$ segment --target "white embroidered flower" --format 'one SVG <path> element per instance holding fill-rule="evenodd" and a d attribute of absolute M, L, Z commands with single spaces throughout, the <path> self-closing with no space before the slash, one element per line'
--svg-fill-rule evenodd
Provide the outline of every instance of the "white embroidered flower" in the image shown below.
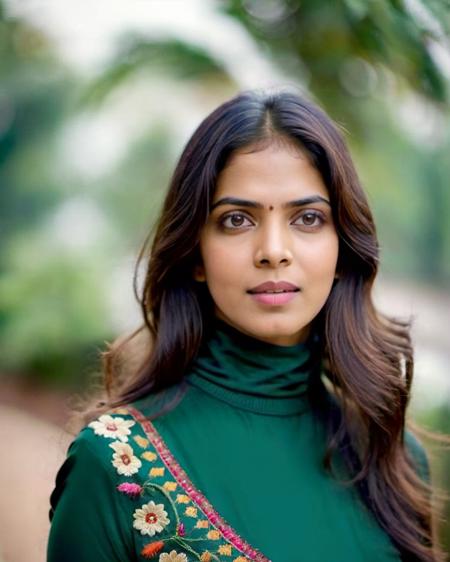
<path fill-rule="evenodd" d="M 128 444 L 115 441 L 109 445 L 114 451 L 112 463 L 117 470 L 118 474 L 129 476 L 136 473 L 142 465 L 142 462 L 135 456 L 134 456 L 132 447 Z"/>
<path fill-rule="evenodd" d="M 153 536 L 157 533 L 161 532 L 170 522 L 168 518 L 163 504 L 155 504 L 153 500 L 145 504 L 140 509 L 136 509 L 133 515 L 134 518 L 133 527 L 139 531 L 140 531 L 141 535 L 148 535 Z"/>
<path fill-rule="evenodd" d="M 99 417 L 99 419 L 90 423 L 88 427 L 94 429 L 95 434 L 103 436 L 107 438 L 113 438 L 118 439 L 123 442 L 128 442 L 128 435 L 132 432 L 128 429 L 136 423 L 131 420 L 125 420 L 120 417 L 114 417 L 106 414 Z"/>
<path fill-rule="evenodd" d="M 188 562 L 188 559 L 185 554 L 181 553 L 178 553 L 174 550 L 169 553 L 171 554 L 164 553 L 159 556 L 159 562 Z"/>

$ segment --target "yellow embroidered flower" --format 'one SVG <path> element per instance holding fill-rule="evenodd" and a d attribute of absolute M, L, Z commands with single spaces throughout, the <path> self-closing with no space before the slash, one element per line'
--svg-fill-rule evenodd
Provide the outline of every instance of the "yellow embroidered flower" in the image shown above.
<path fill-rule="evenodd" d="M 145 504 L 140 509 L 136 509 L 133 515 L 134 519 L 133 526 L 136 530 L 140 531 L 141 535 L 146 535 L 153 536 L 157 533 L 161 532 L 170 522 L 167 516 L 168 515 L 164 508 L 164 504 L 155 504 L 153 500 Z"/>
<path fill-rule="evenodd" d="M 188 559 L 185 554 L 181 553 L 178 553 L 174 550 L 169 553 L 171 554 L 164 553 L 159 556 L 159 562 L 188 562 Z"/>
<path fill-rule="evenodd" d="M 176 482 L 166 481 L 163 486 L 164 489 L 168 491 L 173 491 L 176 489 L 177 485 L 177 483 Z"/>
<path fill-rule="evenodd" d="M 193 517 L 197 517 L 197 508 L 192 506 L 190 506 L 186 508 L 185 513 L 188 516 Z"/>
<path fill-rule="evenodd" d="M 109 438 L 118 439 L 123 442 L 128 442 L 128 436 L 131 432 L 129 428 L 133 426 L 135 422 L 131 420 L 125 420 L 120 417 L 114 417 L 106 414 L 99 417 L 99 419 L 91 422 L 88 426 L 93 429 L 95 434 Z"/>
<path fill-rule="evenodd" d="M 112 463 L 117 470 L 118 474 L 126 476 L 130 476 L 138 471 L 142 464 L 140 460 L 133 454 L 133 450 L 130 445 L 119 441 L 115 441 L 109 445 L 114 451 Z"/>
<path fill-rule="evenodd" d="M 151 462 L 155 461 L 157 459 L 157 455 L 155 453 L 148 451 L 145 452 L 141 454 L 141 458 Z"/>
<path fill-rule="evenodd" d="M 182 494 L 177 494 L 176 503 L 186 504 L 190 502 L 190 498 L 186 495 Z"/>
<path fill-rule="evenodd" d="M 159 468 L 153 467 L 149 472 L 149 476 L 151 477 L 164 476 L 165 468 L 163 467 Z"/>
<path fill-rule="evenodd" d="M 218 550 L 218 553 L 221 554 L 231 556 L 232 554 L 232 552 L 231 545 L 221 545 Z"/>
<path fill-rule="evenodd" d="M 149 442 L 148 440 L 139 435 L 137 435 L 133 437 L 134 441 L 142 448 L 146 448 L 148 446 Z"/>
<path fill-rule="evenodd" d="M 201 555 L 200 560 L 202 562 L 211 562 L 212 558 L 212 554 L 207 551 L 206 551 Z"/>
<path fill-rule="evenodd" d="M 206 520 L 198 520 L 195 526 L 197 528 L 208 528 L 209 526 L 209 522 Z"/>
<path fill-rule="evenodd" d="M 216 540 L 220 539 L 220 532 L 217 530 L 210 530 L 207 534 L 207 538 L 212 540 Z"/>
<path fill-rule="evenodd" d="M 232 561 L 234 562 L 248 562 L 248 559 L 242 556 L 239 556 Z"/>

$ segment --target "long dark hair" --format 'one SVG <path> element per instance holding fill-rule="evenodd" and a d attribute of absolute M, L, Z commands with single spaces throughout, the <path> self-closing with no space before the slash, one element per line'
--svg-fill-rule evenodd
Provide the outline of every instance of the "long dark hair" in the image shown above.
<path fill-rule="evenodd" d="M 140 253 L 135 278 L 135 285 L 145 324 L 137 332 L 112 344 L 104 356 L 107 395 L 101 407 L 105 409 L 129 403 L 182 382 L 183 377 L 196 355 L 213 318 L 212 299 L 205 284 L 193 280 L 193 270 L 199 259 L 199 234 L 208 217 L 218 175 L 233 152 L 247 146 L 262 146 L 279 137 L 296 143 L 309 155 L 328 189 L 339 239 L 338 276 L 325 305 L 314 323 L 321 338 L 326 380 L 339 408 L 323 407 L 323 400 L 315 406 L 329 429 L 328 449 L 324 459 L 325 467 L 333 473 L 332 456 L 337 451 L 343 455 L 352 477 L 346 484 L 356 485 L 364 501 L 402 554 L 403 560 L 440 561 L 445 559 L 433 536 L 433 513 L 430 501 L 431 488 L 420 478 L 404 444 L 405 418 L 413 375 L 413 357 L 408 324 L 381 315 L 373 306 L 371 293 L 378 267 L 379 251 L 373 218 L 340 129 L 317 105 L 290 90 L 268 91 L 255 90 L 241 93 L 218 107 L 201 123 L 188 142 L 178 162 L 155 231 L 150 234 Z M 139 334 L 145 336 L 144 355 L 124 377 L 116 376 L 123 351 Z M 138 288 L 138 272 L 144 262 L 147 266 L 142 288 Z"/>

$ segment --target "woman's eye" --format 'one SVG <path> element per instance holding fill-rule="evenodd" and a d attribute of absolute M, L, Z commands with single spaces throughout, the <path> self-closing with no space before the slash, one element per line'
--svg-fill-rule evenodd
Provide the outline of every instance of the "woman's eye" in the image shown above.
<path fill-rule="evenodd" d="M 233 213 L 223 217 L 220 221 L 220 225 L 225 228 L 232 229 L 236 229 L 246 225 L 244 223 L 245 220 L 250 221 L 247 217 L 241 213 Z"/>
<path fill-rule="evenodd" d="M 301 221 L 300 224 L 306 227 L 317 227 L 323 224 L 324 220 L 320 213 L 311 211 L 305 211 L 297 218 L 295 222 Z"/>

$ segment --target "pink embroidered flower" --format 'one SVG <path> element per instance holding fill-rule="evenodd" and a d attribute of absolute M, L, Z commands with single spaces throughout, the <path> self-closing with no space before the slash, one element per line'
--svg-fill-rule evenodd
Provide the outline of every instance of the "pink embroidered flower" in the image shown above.
<path fill-rule="evenodd" d="M 185 534 L 185 527 L 183 523 L 180 523 L 177 528 L 177 534 L 180 536 L 184 536 Z"/>
<path fill-rule="evenodd" d="M 142 488 L 140 485 L 134 483 L 124 482 L 126 483 L 119 484 L 117 487 L 118 490 L 123 493 L 131 497 L 135 498 L 141 494 Z"/>
<path fill-rule="evenodd" d="M 118 439 L 123 442 L 128 442 L 128 436 L 131 432 L 129 428 L 133 426 L 135 422 L 131 420 L 126 420 L 121 417 L 113 417 L 110 415 L 105 414 L 105 415 L 100 416 L 98 420 L 90 422 L 88 426 L 94 430 L 95 434 L 109 438 Z"/>
<path fill-rule="evenodd" d="M 114 451 L 112 463 L 117 469 L 118 474 L 129 476 L 137 472 L 142 465 L 142 463 L 134 454 L 132 447 L 126 443 L 122 443 L 119 441 L 115 441 L 109 445 Z"/>
<path fill-rule="evenodd" d="M 140 531 L 141 535 L 146 535 L 153 536 L 157 533 L 161 532 L 170 522 L 168 518 L 163 504 L 156 504 L 153 500 L 145 504 L 140 509 L 136 509 L 133 515 L 134 519 L 133 526 L 136 530 Z"/>

